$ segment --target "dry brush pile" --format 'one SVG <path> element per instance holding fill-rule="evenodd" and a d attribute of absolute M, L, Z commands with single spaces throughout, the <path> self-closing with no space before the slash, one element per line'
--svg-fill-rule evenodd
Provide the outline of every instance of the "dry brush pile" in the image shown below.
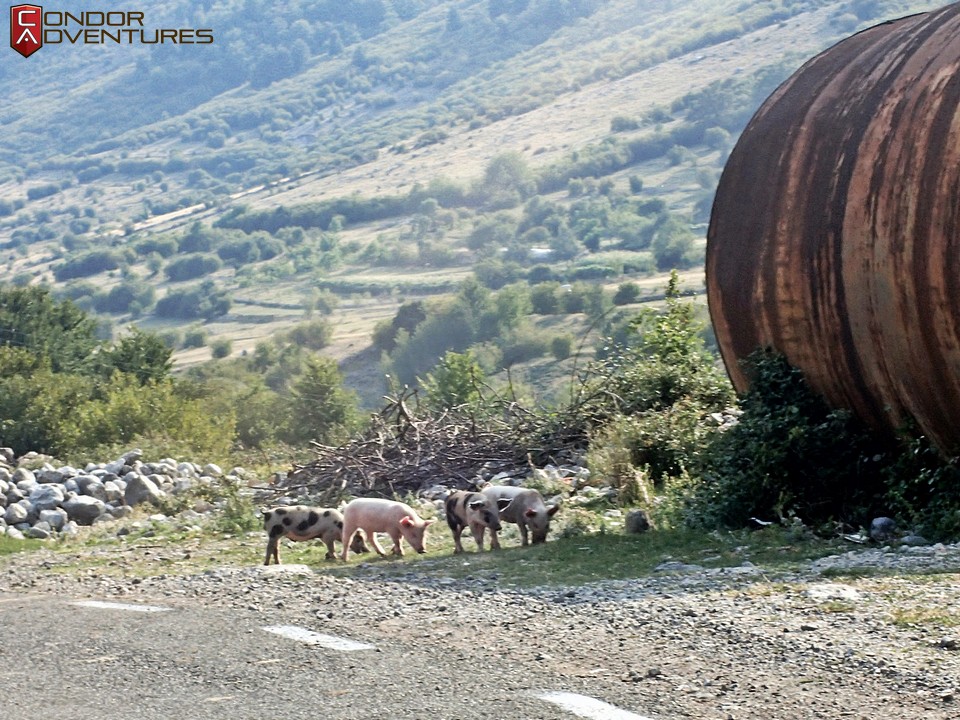
<path fill-rule="evenodd" d="M 438 483 L 455 489 L 475 489 L 478 483 L 497 475 L 524 476 L 534 467 L 551 462 L 557 464 L 579 460 L 586 445 L 586 435 L 559 417 L 529 410 L 515 401 L 499 400 L 484 404 L 482 412 L 475 406 L 459 406 L 440 413 L 421 413 L 416 390 L 407 389 L 389 400 L 363 432 L 344 445 L 335 447 L 312 443 L 317 457 L 307 464 L 294 466 L 293 471 L 274 486 L 276 494 L 310 495 L 318 503 L 333 504 L 347 496 L 367 496 L 392 497 L 418 493 Z"/>

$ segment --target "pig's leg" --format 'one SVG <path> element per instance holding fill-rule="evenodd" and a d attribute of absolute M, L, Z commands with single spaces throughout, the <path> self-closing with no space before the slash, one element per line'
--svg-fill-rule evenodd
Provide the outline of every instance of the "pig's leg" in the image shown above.
<path fill-rule="evenodd" d="M 351 539 L 358 529 L 352 520 L 345 519 L 342 531 L 342 536 L 341 540 L 342 544 L 342 552 L 341 557 L 343 561 L 347 562 Z"/>
<path fill-rule="evenodd" d="M 327 548 L 327 552 L 325 558 L 326 560 L 334 559 L 336 556 L 334 544 L 336 538 L 330 537 L 322 539 Z"/>
<path fill-rule="evenodd" d="M 459 554 L 463 552 L 463 549 L 461 541 L 461 534 L 464 526 L 459 525 L 455 527 L 451 524 L 451 529 L 455 545 L 454 553 Z"/>
<path fill-rule="evenodd" d="M 402 535 L 399 529 L 393 529 L 388 533 L 393 540 L 394 544 L 392 551 L 392 554 L 402 557 L 404 553 L 401 544 Z"/>
<path fill-rule="evenodd" d="M 478 524 L 471 524 L 471 531 L 480 552 L 483 552 L 485 526 Z"/>
<path fill-rule="evenodd" d="M 527 528 L 525 522 L 519 522 L 518 525 L 521 536 L 521 546 L 528 546 L 528 533 Z"/>
<path fill-rule="evenodd" d="M 376 536 L 375 532 L 367 530 L 364 530 L 365 536 L 366 534 L 367 541 L 381 557 L 385 557 L 386 554 L 383 548 L 379 543 Z"/>
<path fill-rule="evenodd" d="M 280 564 L 278 547 L 280 538 L 284 533 L 283 527 L 279 524 L 271 527 L 267 546 L 267 550 L 264 564 L 268 566 L 271 555 L 274 559 L 275 564 Z"/>
<path fill-rule="evenodd" d="M 491 550 L 500 550 L 500 545 L 497 531 L 490 529 L 490 533 L 491 537 L 490 546 Z"/>

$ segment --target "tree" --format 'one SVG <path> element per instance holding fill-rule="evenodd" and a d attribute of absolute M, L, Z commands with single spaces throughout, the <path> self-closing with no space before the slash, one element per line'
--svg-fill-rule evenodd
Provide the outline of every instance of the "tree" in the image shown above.
<path fill-rule="evenodd" d="M 689 267 L 692 263 L 691 255 L 694 243 L 694 237 L 687 224 L 671 216 L 657 228 L 652 244 L 652 248 L 658 270 L 665 270 Z"/>
<path fill-rule="evenodd" d="M 469 404 L 475 404 L 481 400 L 480 387 L 484 379 L 484 374 L 478 363 L 469 351 L 464 353 L 446 352 L 440 362 L 419 382 L 426 394 L 428 406 L 437 410 L 441 410 Z"/>
<path fill-rule="evenodd" d="M 0 345 L 21 347 L 48 363 L 54 372 L 79 369 L 87 364 L 95 347 L 99 344 L 96 336 L 97 322 L 69 300 L 56 302 L 48 289 L 33 286 L 25 288 L 0 289 Z"/>
<path fill-rule="evenodd" d="M 640 298 L 642 294 L 642 290 L 638 284 L 630 282 L 620 284 L 613 298 L 613 304 L 618 306 L 636 303 Z"/>
<path fill-rule="evenodd" d="M 333 359 L 312 355 L 307 358 L 303 373 L 293 382 L 292 391 L 293 425 L 292 432 L 298 441 L 316 440 L 323 443 L 342 441 L 358 422 L 356 395 L 344 387 L 342 374 Z"/>
<path fill-rule="evenodd" d="M 144 331 L 139 328 L 132 326 L 127 334 L 112 347 L 98 353 L 97 360 L 102 374 L 107 378 L 116 370 L 134 375 L 142 385 L 167 378 L 172 368 L 172 349 L 166 345 L 158 335 Z"/>
<path fill-rule="evenodd" d="M 536 189 L 536 182 L 533 174 L 523 157 L 517 152 L 507 152 L 494 157 L 486 167 L 480 191 L 489 207 L 500 208 L 513 207 L 532 195 Z"/>
<path fill-rule="evenodd" d="M 200 253 L 186 255 L 170 262 L 165 269 L 166 276 L 172 281 L 181 281 L 198 278 L 215 272 L 222 267 L 222 263 L 217 257 Z"/>

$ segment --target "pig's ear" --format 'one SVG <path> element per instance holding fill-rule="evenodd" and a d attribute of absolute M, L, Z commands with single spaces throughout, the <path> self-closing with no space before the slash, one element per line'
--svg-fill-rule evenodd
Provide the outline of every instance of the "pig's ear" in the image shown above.
<path fill-rule="evenodd" d="M 497 500 L 498 510 L 502 512 L 511 504 L 512 500 L 508 498 L 502 498 Z"/>
<path fill-rule="evenodd" d="M 531 518 L 536 516 L 536 510 L 532 509 L 527 509 L 524 513 L 526 517 L 531 517 Z"/>
<path fill-rule="evenodd" d="M 435 523 L 437 521 L 434 519 L 424 520 L 424 527 L 427 527 Z"/>
<path fill-rule="evenodd" d="M 486 503 L 484 500 L 477 500 L 469 503 L 469 507 L 474 510 L 478 510 L 484 507 Z"/>
<path fill-rule="evenodd" d="M 553 517 L 551 516 L 555 515 L 560 508 L 560 505 L 549 505 L 551 506 L 547 506 L 547 510 L 548 516 Z"/>
<path fill-rule="evenodd" d="M 414 521 L 408 516 L 404 516 L 399 521 L 400 525 L 405 526 L 410 526 L 414 524 Z"/>

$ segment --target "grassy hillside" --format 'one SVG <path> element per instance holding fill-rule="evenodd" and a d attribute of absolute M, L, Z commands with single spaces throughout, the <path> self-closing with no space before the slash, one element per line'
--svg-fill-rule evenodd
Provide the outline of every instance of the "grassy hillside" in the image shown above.
<path fill-rule="evenodd" d="M 132 322 L 168 334 L 177 345 L 180 367 L 205 361 L 216 339 L 230 339 L 227 355 L 254 351 L 258 342 L 314 313 L 328 312 L 334 332 L 326 352 L 348 363 L 348 378 L 376 399 L 379 352 L 371 350 L 371 333 L 408 300 L 451 293 L 474 272 L 492 289 L 514 282 L 602 283 L 611 294 L 623 282 L 637 282 L 645 295 L 662 291 L 667 270 L 680 266 L 687 288 L 701 286 L 703 232 L 720 169 L 741 128 L 768 93 L 806 59 L 857 29 L 943 3 L 872 0 L 708 0 L 632 2 L 625 0 L 386 0 L 267 2 L 262 0 L 150 3 L 147 26 L 213 29 L 213 45 L 46 46 L 27 61 L 9 51 L 0 66 L 5 142 L 0 154 L 0 249 L 8 282 L 49 284 L 120 329 Z M 202 347 L 183 347 L 189 333 L 204 335 Z M 585 323 L 571 313 L 566 326 L 579 333 Z M 558 318 L 539 316 L 532 321 L 551 330 Z"/>

